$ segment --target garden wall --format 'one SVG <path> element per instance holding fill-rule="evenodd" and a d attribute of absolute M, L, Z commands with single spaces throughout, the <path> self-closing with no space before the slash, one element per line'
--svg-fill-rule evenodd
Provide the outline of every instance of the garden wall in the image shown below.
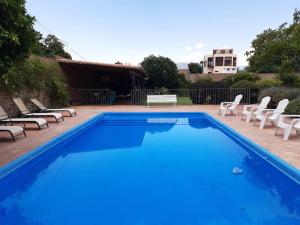
<path fill-rule="evenodd" d="M 193 83 L 197 81 L 200 78 L 206 77 L 210 77 L 215 81 L 219 81 L 223 80 L 226 76 L 230 76 L 235 74 L 191 74 L 188 69 L 185 70 L 179 70 L 179 73 L 183 74 L 187 80 Z M 262 79 L 271 79 L 276 77 L 278 75 L 274 73 L 257 73 L 256 75 Z"/>
<path fill-rule="evenodd" d="M 0 104 L 4 109 L 10 116 L 15 116 L 19 115 L 19 112 L 12 99 L 18 97 L 20 97 L 24 102 L 27 107 L 31 110 L 37 110 L 37 108 L 31 103 L 30 99 L 32 98 L 36 98 L 41 101 L 44 105 L 48 106 L 52 103 L 51 102 L 50 98 L 44 92 L 32 90 L 23 90 L 21 91 L 17 94 L 12 94 L 3 90 L 0 90 Z"/>

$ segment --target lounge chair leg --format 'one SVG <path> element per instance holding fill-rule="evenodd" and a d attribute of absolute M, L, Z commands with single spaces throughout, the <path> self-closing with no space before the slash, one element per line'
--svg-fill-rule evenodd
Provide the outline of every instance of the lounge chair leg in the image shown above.
<path fill-rule="evenodd" d="M 254 118 L 254 121 L 253 126 L 257 125 L 256 124 L 256 118 Z"/>
<path fill-rule="evenodd" d="M 15 138 L 12 132 L 9 132 L 11 135 L 13 141 L 15 142 Z"/>
<path fill-rule="evenodd" d="M 24 129 L 23 133 L 26 138 L 27 136 L 25 130 Z"/>

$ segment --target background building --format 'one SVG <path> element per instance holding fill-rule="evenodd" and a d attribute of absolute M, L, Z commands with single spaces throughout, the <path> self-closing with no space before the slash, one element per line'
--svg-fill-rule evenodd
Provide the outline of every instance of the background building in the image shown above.
<path fill-rule="evenodd" d="M 211 74 L 216 74 L 220 73 L 222 74 L 226 73 L 230 74 L 237 73 L 237 55 L 233 53 L 233 49 L 214 49 L 212 55 L 206 55 L 202 61 L 201 62 L 203 69 L 203 73 L 206 74 L 213 73 Z"/>

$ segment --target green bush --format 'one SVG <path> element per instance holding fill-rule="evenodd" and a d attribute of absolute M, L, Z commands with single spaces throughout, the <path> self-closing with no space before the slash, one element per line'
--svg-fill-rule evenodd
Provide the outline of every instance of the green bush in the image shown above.
<path fill-rule="evenodd" d="M 258 102 L 260 102 L 264 96 L 270 96 L 271 98 L 269 105 L 271 108 L 275 108 L 278 102 L 283 99 L 286 98 L 290 99 L 288 100 L 292 100 L 297 97 L 293 94 L 293 93 L 290 88 L 282 87 L 270 87 L 272 88 L 267 88 L 261 91 L 258 98 Z"/>
<path fill-rule="evenodd" d="M 258 80 L 256 83 L 259 89 L 263 89 L 271 87 L 280 87 L 282 83 L 281 80 L 277 79 L 260 79 L 262 80 Z"/>
<path fill-rule="evenodd" d="M 287 107 L 285 111 L 286 114 L 295 114 L 299 115 L 300 113 L 300 98 L 296 98 L 298 99 L 295 99 L 291 101 L 290 102 Z"/>
<path fill-rule="evenodd" d="M 203 71 L 203 70 L 202 66 L 198 63 L 189 63 L 188 66 L 189 70 L 191 74 L 202 73 Z"/>
<path fill-rule="evenodd" d="M 208 76 L 203 76 L 205 77 L 199 78 L 194 84 L 193 82 L 190 86 L 191 89 L 208 88 L 226 88 L 230 87 L 223 81 L 213 81 L 213 79 L 212 78 Z"/>
<path fill-rule="evenodd" d="M 245 88 L 250 89 L 251 93 L 250 99 L 251 103 L 256 103 L 258 94 L 258 91 L 259 89 L 255 82 L 246 80 L 241 80 L 235 83 L 230 87 L 235 88 Z"/>
<path fill-rule="evenodd" d="M 230 87 L 235 88 L 248 88 L 253 90 L 257 90 L 258 88 L 258 87 L 255 82 L 250 81 L 246 80 L 241 80 L 235 83 Z"/>
<path fill-rule="evenodd" d="M 244 80 L 255 82 L 259 80 L 260 79 L 255 73 L 245 72 L 240 72 L 235 75 L 228 76 L 224 78 L 224 82 L 230 86 L 239 81 Z"/>
<path fill-rule="evenodd" d="M 292 100 L 294 98 L 292 93 L 287 91 L 282 91 L 284 92 L 279 92 L 274 95 L 273 98 L 273 100 L 277 105 L 281 100 L 286 99 Z"/>
<path fill-rule="evenodd" d="M 282 85 L 286 87 L 297 87 L 298 83 L 299 85 L 300 80 L 300 76 L 298 74 L 290 73 L 284 73 L 279 75 L 279 79 L 282 81 Z"/>
<path fill-rule="evenodd" d="M 62 73 L 58 64 L 56 61 L 33 56 L 27 60 L 21 63 L 15 65 L 5 74 L 0 78 L 0 87 L 12 93 L 16 93 L 22 90 L 34 90 L 43 91 L 47 93 L 54 105 L 61 106 L 66 105 L 68 101 L 68 95 Z"/>

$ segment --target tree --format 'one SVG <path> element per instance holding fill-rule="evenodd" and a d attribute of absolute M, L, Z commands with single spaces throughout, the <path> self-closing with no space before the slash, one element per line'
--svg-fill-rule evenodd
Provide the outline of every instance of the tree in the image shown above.
<path fill-rule="evenodd" d="M 36 42 L 33 47 L 32 49 L 32 53 L 37 55 L 49 58 L 54 58 L 58 56 L 61 57 L 69 59 L 73 58 L 71 56 L 71 55 L 64 50 L 64 44 L 60 41 L 62 40 L 58 39 L 55 35 L 49 34 L 44 40 L 42 36 L 39 32 L 36 32 Z"/>
<path fill-rule="evenodd" d="M 246 56 L 248 56 L 249 66 L 249 70 L 255 72 L 276 72 L 285 73 L 296 72 L 300 72 L 300 22 L 299 24 L 300 17 L 300 13 L 296 8 L 294 15 L 294 23 L 288 26 L 287 23 L 282 24 L 278 29 L 266 29 L 262 34 L 257 35 L 256 39 L 252 41 L 252 46 L 253 50 L 246 52 Z"/>
<path fill-rule="evenodd" d="M 189 63 L 188 66 L 190 73 L 194 74 L 197 73 L 202 73 L 203 71 L 203 70 L 202 66 L 198 63 Z"/>
<path fill-rule="evenodd" d="M 26 11 L 25 6 L 25 0 L 1 0 L 0 3 L 0 75 L 2 75 L 9 70 L 10 67 L 15 63 L 24 59 L 28 57 L 31 47 L 34 42 L 35 37 L 34 28 L 33 30 L 34 17 L 30 16 Z"/>
<path fill-rule="evenodd" d="M 150 56 L 146 57 L 141 64 L 142 68 L 146 71 L 149 77 L 149 79 L 147 82 L 147 86 L 151 88 L 158 87 L 174 88 L 178 88 L 184 86 L 187 82 L 184 77 L 178 73 L 177 67 L 175 63 L 170 59 L 166 57 L 150 55 Z"/>

